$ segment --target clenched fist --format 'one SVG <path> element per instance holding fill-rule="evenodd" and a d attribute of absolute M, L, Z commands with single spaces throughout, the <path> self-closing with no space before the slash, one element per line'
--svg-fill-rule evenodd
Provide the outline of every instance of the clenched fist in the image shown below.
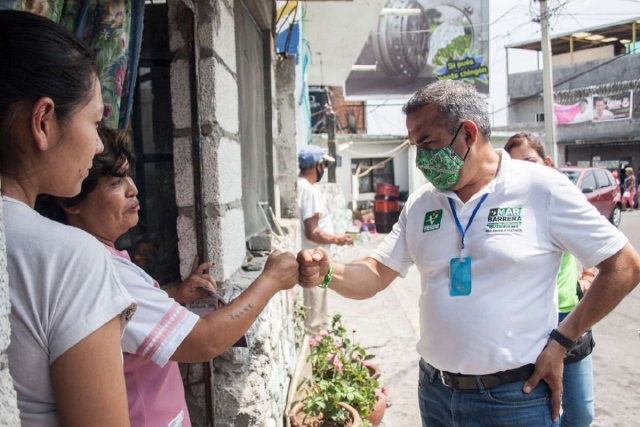
<path fill-rule="evenodd" d="M 318 247 L 312 251 L 308 250 L 304 250 L 300 251 L 297 257 L 299 267 L 298 270 L 299 275 L 298 282 L 303 288 L 311 288 L 322 284 L 328 272 L 329 266 L 329 254 L 322 248 Z"/>
<path fill-rule="evenodd" d="M 294 255 L 289 252 L 282 252 L 278 250 L 274 250 L 269 256 L 266 263 L 262 274 L 270 277 L 271 280 L 275 282 L 280 290 L 285 290 L 293 288 L 298 281 L 298 264 Z"/>

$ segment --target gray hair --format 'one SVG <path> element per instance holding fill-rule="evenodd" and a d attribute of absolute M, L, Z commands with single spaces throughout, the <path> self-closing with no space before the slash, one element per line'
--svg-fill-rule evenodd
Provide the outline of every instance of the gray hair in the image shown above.
<path fill-rule="evenodd" d="M 424 87 L 414 94 L 411 98 L 403 107 L 402 111 L 407 115 L 414 113 L 428 105 L 434 105 L 438 107 L 444 125 L 451 134 L 455 133 L 461 122 L 468 120 L 474 122 L 483 136 L 488 140 L 491 135 L 491 128 L 488 111 L 486 104 L 473 85 L 454 80 L 440 80 Z"/>

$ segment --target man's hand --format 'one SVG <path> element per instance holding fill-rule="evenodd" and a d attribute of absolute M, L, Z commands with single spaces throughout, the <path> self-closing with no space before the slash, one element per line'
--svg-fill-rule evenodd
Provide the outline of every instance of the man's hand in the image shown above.
<path fill-rule="evenodd" d="M 353 245 L 354 244 L 353 240 L 351 236 L 347 234 L 342 234 L 344 235 L 337 235 L 336 238 L 335 244 L 339 246 L 349 245 Z"/>
<path fill-rule="evenodd" d="M 204 298 L 208 297 L 210 292 L 214 292 L 218 289 L 216 283 L 212 276 L 205 274 L 205 271 L 214 267 L 214 264 L 208 263 L 198 264 L 199 259 L 196 255 L 192 269 L 192 274 L 174 288 L 167 289 L 168 294 L 179 303 L 183 304 L 190 303 L 198 299 Z"/>
<path fill-rule="evenodd" d="M 528 394 L 537 386 L 540 380 L 544 380 L 550 388 L 552 401 L 552 420 L 554 421 L 559 417 L 563 387 L 562 381 L 564 366 L 564 357 L 566 356 L 567 350 L 554 340 L 549 340 L 548 344 L 536 360 L 535 369 L 534 373 L 524 384 L 523 391 Z"/>
<path fill-rule="evenodd" d="M 318 247 L 312 251 L 306 250 L 300 251 L 297 257 L 297 261 L 299 266 L 298 270 L 299 274 L 298 283 L 305 288 L 311 288 L 322 284 L 328 272 L 329 266 L 329 254 L 322 248 Z"/>
<path fill-rule="evenodd" d="M 282 252 L 278 250 L 274 250 L 269 256 L 266 263 L 262 274 L 268 277 L 277 284 L 279 290 L 285 290 L 293 288 L 298 281 L 298 264 L 293 254 L 289 252 Z"/>

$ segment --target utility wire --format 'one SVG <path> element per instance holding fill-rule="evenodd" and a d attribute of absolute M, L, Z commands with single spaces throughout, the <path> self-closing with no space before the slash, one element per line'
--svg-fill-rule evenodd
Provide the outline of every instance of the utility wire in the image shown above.
<path fill-rule="evenodd" d="M 285 43 L 284 49 L 284 53 L 285 57 L 288 54 L 289 48 L 293 33 L 293 29 L 295 24 L 297 14 L 299 7 L 299 0 L 296 4 L 295 8 L 295 12 L 292 19 L 288 29 L 287 37 Z"/>
<path fill-rule="evenodd" d="M 604 66 L 608 65 L 621 58 L 629 55 L 632 53 L 626 53 L 615 57 L 608 61 L 576 74 L 553 85 L 554 87 L 561 86 L 580 77 Z M 525 101 L 525 100 L 532 99 L 544 93 L 541 91 L 537 93 L 517 100 L 499 109 L 492 112 L 494 114 Z"/>

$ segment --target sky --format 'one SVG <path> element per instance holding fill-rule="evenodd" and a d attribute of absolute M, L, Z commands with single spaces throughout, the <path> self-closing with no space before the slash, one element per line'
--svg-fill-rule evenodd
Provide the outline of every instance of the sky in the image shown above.
<path fill-rule="evenodd" d="M 539 3 L 532 0 L 490 0 L 490 49 L 489 56 L 490 84 L 489 109 L 492 113 L 492 126 L 503 126 L 507 124 L 507 66 L 505 45 L 540 38 L 540 24 L 531 20 L 539 15 Z M 640 0 L 548 0 L 549 8 L 557 9 L 551 21 L 552 35 L 575 31 L 586 28 L 608 24 L 637 17 L 640 19 Z M 368 102 L 368 134 L 405 134 L 404 118 L 398 105 L 403 99 L 398 99 L 386 103 L 395 105 L 379 106 Z M 538 63 L 535 53 L 518 50 L 509 50 L 509 69 L 510 73 L 536 70 Z"/>
<path fill-rule="evenodd" d="M 495 112 L 507 106 L 507 70 L 505 45 L 533 39 L 540 39 L 540 24 L 531 21 L 532 11 L 539 15 L 539 3 L 526 0 L 490 0 L 490 22 L 495 24 L 490 26 L 490 106 Z M 552 35 L 575 31 L 580 29 L 603 25 L 640 16 L 640 0 L 549 0 L 549 7 L 558 9 L 551 21 Z M 528 71 L 537 69 L 536 54 L 511 50 L 509 54 L 509 73 Z M 502 126 L 507 124 L 506 109 L 493 114 L 493 126 Z"/>

